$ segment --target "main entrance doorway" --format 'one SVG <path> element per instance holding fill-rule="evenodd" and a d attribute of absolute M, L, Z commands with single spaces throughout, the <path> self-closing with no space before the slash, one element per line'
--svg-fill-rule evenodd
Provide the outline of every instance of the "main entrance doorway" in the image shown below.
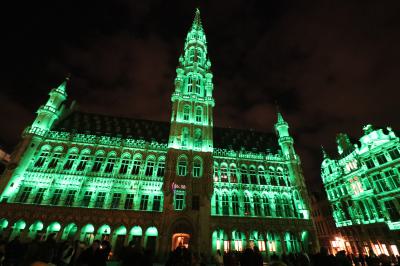
<path fill-rule="evenodd" d="M 190 235 L 186 233 L 174 233 L 172 237 L 172 250 L 175 250 L 177 247 L 182 246 L 186 248 L 190 247 L 189 246 Z"/>

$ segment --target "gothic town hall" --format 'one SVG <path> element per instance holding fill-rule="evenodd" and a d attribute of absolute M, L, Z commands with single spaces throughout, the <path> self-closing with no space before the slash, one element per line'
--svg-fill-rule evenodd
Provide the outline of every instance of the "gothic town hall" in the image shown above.
<path fill-rule="evenodd" d="M 213 123 L 214 100 L 213 95 L 214 86 L 210 60 L 207 55 L 207 44 L 198 9 L 186 38 L 176 71 L 176 77 L 171 90 L 172 111 L 170 123 L 81 112 L 76 107 L 67 105 L 69 87 L 67 81 L 50 91 L 48 101 L 38 109 L 36 117 L 32 124 L 27 126 L 0 181 L 0 234 L 10 238 L 18 236 L 23 241 L 55 232 L 57 240 L 74 239 L 90 242 L 96 239 L 107 239 L 112 243 L 114 252 L 132 240 L 153 251 L 158 259 L 163 260 L 171 249 L 184 244 L 194 252 L 212 255 L 218 250 L 242 250 L 251 242 L 258 246 L 264 257 L 274 254 L 314 250 L 317 244 L 314 227 L 310 215 L 310 206 L 299 157 L 296 153 L 288 124 L 279 111 L 273 133 L 219 127 Z"/>

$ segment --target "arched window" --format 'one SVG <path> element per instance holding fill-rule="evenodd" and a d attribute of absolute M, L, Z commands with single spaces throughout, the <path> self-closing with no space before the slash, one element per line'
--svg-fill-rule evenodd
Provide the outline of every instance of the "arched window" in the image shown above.
<path fill-rule="evenodd" d="M 180 176 L 186 176 L 187 174 L 187 158 L 183 156 L 181 156 L 178 160 L 177 167 L 177 171 L 178 169 L 177 174 Z"/>
<path fill-rule="evenodd" d="M 264 215 L 267 216 L 271 216 L 271 209 L 268 197 L 265 195 L 263 198 L 263 203 Z"/>
<path fill-rule="evenodd" d="M 193 80 L 192 76 L 189 76 L 188 78 L 187 89 L 188 93 L 192 93 L 193 89 Z"/>
<path fill-rule="evenodd" d="M 49 154 L 49 152 L 46 148 L 46 150 L 42 150 L 40 154 L 38 159 L 36 161 L 34 165 L 35 168 L 39 168 L 43 166 Z"/>
<path fill-rule="evenodd" d="M 285 182 L 283 174 L 283 170 L 280 168 L 278 168 L 276 172 L 276 177 L 278 181 L 278 185 L 281 186 L 286 186 L 286 182 Z"/>
<path fill-rule="evenodd" d="M 258 170 L 258 176 L 260 184 L 261 185 L 265 185 L 267 184 L 265 176 L 265 172 L 263 167 L 259 167 Z"/>
<path fill-rule="evenodd" d="M 200 128 L 196 128 L 198 129 L 195 129 L 194 138 L 194 146 L 195 148 L 199 148 L 199 150 L 202 146 L 202 132 Z"/>
<path fill-rule="evenodd" d="M 201 177 L 202 175 L 202 163 L 200 158 L 195 158 L 193 164 L 193 177 Z"/>
<path fill-rule="evenodd" d="M 150 156 L 152 157 L 148 157 L 146 162 L 145 175 L 148 176 L 153 176 L 154 169 L 155 165 L 154 157 Z"/>
<path fill-rule="evenodd" d="M 227 166 L 224 162 L 223 164 L 222 162 L 220 171 L 221 173 L 221 182 L 228 182 L 228 171 Z"/>
<path fill-rule="evenodd" d="M 261 204 L 260 199 L 258 195 L 254 195 L 253 199 L 254 207 L 254 215 L 257 216 L 261 216 Z"/>
<path fill-rule="evenodd" d="M 238 197 L 236 193 L 235 192 L 232 196 L 232 209 L 233 215 L 239 215 L 239 210 L 240 204 L 239 206 L 239 201 Z"/>
<path fill-rule="evenodd" d="M 195 121 L 197 122 L 201 122 L 202 120 L 202 116 L 203 110 L 202 112 L 202 107 L 198 106 L 196 107 L 195 116 Z"/>
<path fill-rule="evenodd" d="M 220 211 L 218 210 L 220 210 L 219 206 L 220 202 L 219 194 L 217 193 L 215 193 L 214 195 L 215 203 L 214 201 L 215 206 L 214 204 L 215 208 L 215 214 L 219 215 Z"/>
<path fill-rule="evenodd" d="M 186 147 L 188 146 L 189 136 L 189 132 L 188 127 L 187 129 L 186 127 L 182 129 L 181 145 L 182 147 Z"/>
<path fill-rule="evenodd" d="M 116 161 L 115 154 L 111 154 L 108 159 L 107 162 L 104 172 L 106 173 L 110 173 L 112 172 Z"/>
<path fill-rule="evenodd" d="M 233 183 L 237 183 L 237 178 L 236 167 L 233 163 L 230 167 L 230 182 Z"/>
<path fill-rule="evenodd" d="M 63 170 L 70 170 L 72 167 L 74 163 L 77 158 L 77 150 L 75 150 L 69 154 L 63 168 L 65 169 Z"/>
<path fill-rule="evenodd" d="M 157 169 L 157 177 L 164 177 L 165 171 L 165 159 L 164 157 L 160 157 L 158 160 Z"/>
<path fill-rule="evenodd" d="M 269 179 L 270 179 L 270 183 L 272 186 L 276 186 L 277 184 L 275 176 L 275 172 L 274 168 L 270 167 L 269 167 L 268 171 Z"/>
<path fill-rule="evenodd" d="M 60 160 L 62 154 L 62 150 L 63 150 L 62 146 L 59 146 L 54 149 L 54 154 L 53 152 L 52 158 L 49 164 L 48 165 L 48 169 L 52 169 L 56 168 Z"/>
<path fill-rule="evenodd" d="M 196 79 L 196 83 L 195 92 L 196 94 L 200 94 L 201 92 L 201 78 L 198 76 Z"/>
<path fill-rule="evenodd" d="M 244 215 L 247 216 L 251 216 L 251 206 L 250 197 L 246 194 L 244 198 Z"/>
<path fill-rule="evenodd" d="M 133 161 L 132 172 L 131 170 L 132 175 L 136 175 L 135 176 L 139 175 L 142 162 L 141 156 L 135 156 Z"/>
<path fill-rule="evenodd" d="M 285 197 L 282 200 L 282 206 L 285 218 L 286 217 L 292 217 L 293 215 L 293 213 L 291 209 L 289 199 Z"/>
<path fill-rule="evenodd" d="M 277 217 L 282 217 L 282 200 L 278 195 L 275 199 L 275 212 Z"/>
<path fill-rule="evenodd" d="M 94 163 L 92 168 L 92 172 L 99 172 L 101 168 L 105 158 L 104 157 L 104 153 L 102 152 L 97 152 Z"/>
<path fill-rule="evenodd" d="M 193 48 L 192 47 L 189 51 L 189 62 L 194 62 L 195 53 L 195 49 Z"/>
<path fill-rule="evenodd" d="M 249 170 L 250 176 L 251 185 L 252 184 L 258 184 L 256 173 L 256 168 L 253 166 L 251 166 Z"/>
<path fill-rule="evenodd" d="M 213 177 L 214 175 L 214 181 L 217 182 L 220 180 L 219 177 L 219 170 L 218 163 L 214 162 L 214 172 Z"/>
<path fill-rule="evenodd" d="M 241 178 L 241 182 L 244 184 L 248 184 L 249 183 L 247 169 L 245 165 L 242 165 L 240 169 Z"/>
<path fill-rule="evenodd" d="M 225 215 L 229 215 L 229 198 L 227 194 L 225 193 L 223 193 L 222 198 L 222 214 Z"/>
<path fill-rule="evenodd" d="M 203 54 L 201 49 L 197 49 L 197 61 L 200 63 L 202 63 L 203 59 Z"/>
<path fill-rule="evenodd" d="M 190 117 L 190 107 L 189 105 L 185 105 L 183 108 L 183 119 L 184 121 L 188 121 Z"/>
<path fill-rule="evenodd" d="M 88 162 L 90 158 L 89 155 L 90 151 L 88 150 L 84 150 L 81 155 L 80 160 L 77 167 L 76 168 L 77 171 L 84 171 L 86 169 L 87 163 Z"/>
<path fill-rule="evenodd" d="M 128 167 L 130 164 L 130 154 L 124 154 L 122 157 L 121 163 L 119 171 L 119 174 L 126 174 L 128 169 Z"/>

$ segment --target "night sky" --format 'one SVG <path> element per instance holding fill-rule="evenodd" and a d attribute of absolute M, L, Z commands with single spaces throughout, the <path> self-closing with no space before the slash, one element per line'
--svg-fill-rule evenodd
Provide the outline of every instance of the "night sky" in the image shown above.
<path fill-rule="evenodd" d="M 390 126 L 399 131 L 400 62 L 400 1 L 252 1 L 114 1 L 38 1 L 16 2 L 14 6 L 2 7 L 2 31 L 0 108 L 1 116 L 0 145 L 10 152 L 17 142 L 24 127 L 30 124 L 38 107 L 46 101 L 49 90 L 62 82 L 67 73 L 71 73 L 69 100 L 76 100 L 83 111 L 120 116 L 169 121 L 170 113 L 170 99 L 179 55 L 182 51 L 186 34 L 192 22 L 195 8 L 199 6 L 207 38 L 214 79 L 216 106 L 214 110 L 215 125 L 225 127 L 251 128 L 270 133 L 276 120 L 275 103 L 277 101 L 295 139 L 295 147 L 301 157 L 307 182 L 314 185 L 320 183 L 321 144 L 332 156 L 336 154 L 335 135 L 344 131 L 357 140 L 361 135 L 363 126 L 368 123 L 379 126 Z"/>

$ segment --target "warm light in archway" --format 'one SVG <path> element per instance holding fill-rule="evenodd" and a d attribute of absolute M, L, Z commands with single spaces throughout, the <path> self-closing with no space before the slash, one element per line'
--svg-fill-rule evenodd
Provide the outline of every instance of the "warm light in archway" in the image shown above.
<path fill-rule="evenodd" d="M 189 247 L 189 243 L 190 235 L 185 233 L 177 233 L 172 236 L 172 244 L 171 249 L 174 250 L 179 246 L 184 246 L 182 247 L 188 248 Z"/>

